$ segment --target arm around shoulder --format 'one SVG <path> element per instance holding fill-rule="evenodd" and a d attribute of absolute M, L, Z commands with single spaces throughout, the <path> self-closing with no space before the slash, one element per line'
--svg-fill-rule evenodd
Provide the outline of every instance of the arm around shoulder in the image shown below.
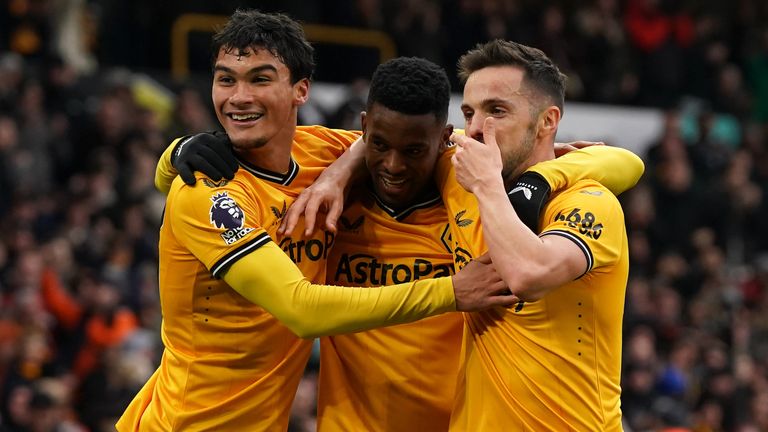
<path fill-rule="evenodd" d="M 545 208 L 541 221 L 542 233 L 538 237 L 523 225 L 510 205 L 505 202 L 506 196 L 502 191 L 481 191 L 478 199 L 483 219 L 484 237 L 489 246 L 489 252 L 499 272 L 513 294 L 525 301 L 537 301 L 548 293 L 598 267 L 608 266 L 616 262 L 626 241 L 623 213 L 617 199 L 604 188 L 591 181 L 571 188 L 552 199 Z"/>
<path fill-rule="evenodd" d="M 644 164 L 641 158 L 630 151 L 622 148 L 607 146 L 592 146 L 578 150 L 570 152 L 558 158 L 537 164 L 530 168 L 529 171 L 537 172 L 548 182 L 553 192 L 560 191 L 572 186 L 581 180 L 588 179 L 600 182 L 614 194 L 617 195 L 631 188 L 637 183 L 644 172 Z"/>
<path fill-rule="evenodd" d="M 387 325 L 400 324 L 455 310 L 453 286 L 450 278 L 429 279 L 392 286 L 372 288 L 356 288 L 311 284 L 294 264 L 274 243 L 270 242 L 236 261 L 224 274 L 224 280 L 234 289 L 250 301 L 263 307 L 277 318 L 299 337 L 308 338 L 366 330 Z"/>
<path fill-rule="evenodd" d="M 181 138 L 179 138 L 172 141 L 172 142 L 166 149 L 161 156 L 156 167 L 154 182 L 156 189 L 165 195 L 168 195 L 173 181 L 178 174 L 171 162 L 172 153 Z"/>

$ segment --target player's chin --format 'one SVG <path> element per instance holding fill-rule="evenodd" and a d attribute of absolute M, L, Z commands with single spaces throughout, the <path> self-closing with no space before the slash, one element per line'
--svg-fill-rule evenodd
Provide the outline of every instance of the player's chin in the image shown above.
<path fill-rule="evenodd" d="M 249 150 L 259 148 L 264 146 L 268 141 L 265 137 L 252 134 L 237 132 L 237 131 L 231 134 L 228 132 L 229 137 L 234 149 L 242 151 L 245 150 Z"/>

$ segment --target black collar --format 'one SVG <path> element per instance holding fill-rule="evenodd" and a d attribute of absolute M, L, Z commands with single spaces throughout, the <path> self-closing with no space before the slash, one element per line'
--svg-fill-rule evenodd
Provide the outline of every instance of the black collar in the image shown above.
<path fill-rule="evenodd" d="M 246 161 L 239 157 L 237 157 L 241 167 L 258 178 L 285 186 L 289 185 L 297 175 L 299 171 L 299 165 L 291 157 L 288 171 L 284 174 L 278 173 L 258 167 Z"/>
<path fill-rule="evenodd" d="M 442 201 L 440 194 L 436 190 L 432 189 L 416 202 L 405 208 L 397 209 L 387 205 L 370 189 L 370 193 L 374 198 L 378 206 L 397 221 L 401 221 L 412 213 L 417 210 L 434 206 Z"/>

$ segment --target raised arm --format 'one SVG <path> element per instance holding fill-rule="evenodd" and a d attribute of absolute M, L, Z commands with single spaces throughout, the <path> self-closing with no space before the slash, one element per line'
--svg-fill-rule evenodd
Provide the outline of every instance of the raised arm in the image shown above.
<path fill-rule="evenodd" d="M 156 189 L 165 195 L 168 195 L 173 181 L 179 172 L 175 170 L 171 162 L 171 156 L 178 142 L 184 137 L 173 140 L 171 143 L 162 154 L 156 167 L 154 182 Z"/>
<path fill-rule="evenodd" d="M 508 195 L 518 216 L 528 228 L 535 233 L 539 233 L 539 217 L 550 196 L 568 188 L 582 180 L 589 179 L 601 183 L 615 195 L 619 194 L 635 185 L 644 172 L 644 166 L 642 160 L 631 152 L 620 148 L 592 145 L 598 143 L 577 142 L 554 145 L 563 155 L 555 159 L 539 163 L 531 167 L 518 178 L 516 183 Z M 566 154 L 562 149 L 570 149 Z"/>
<path fill-rule="evenodd" d="M 589 258 L 579 242 L 574 241 L 574 236 L 547 235 L 539 237 L 523 224 L 509 201 L 501 174 L 502 164 L 500 152 L 495 137 L 495 130 L 492 118 L 487 118 L 484 125 L 484 144 L 465 136 L 452 137 L 459 147 L 453 157 L 457 180 L 470 192 L 476 195 L 483 224 L 483 234 L 490 254 L 500 274 L 512 293 L 524 301 L 536 301 L 553 289 L 580 276 L 591 268 Z"/>
<path fill-rule="evenodd" d="M 308 338 L 360 331 L 383 326 L 410 322 L 427 317 L 455 310 L 470 311 L 483 309 L 494 306 L 509 306 L 517 302 L 515 297 L 507 295 L 506 287 L 491 265 L 489 259 L 481 260 L 467 266 L 455 276 L 421 280 L 392 286 L 368 288 L 358 288 L 311 284 L 278 246 L 270 242 L 230 265 L 223 278 L 230 286 L 250 301 L 263 307 L 277 318 L 299 337 Z"/>
<path fill-rule="evenodd" d="M 480 263 L 467 274 L 461 272 L 453 277 L 440 280 L 425 280 L 403 285 L 381 288 L 346 288 L 311 284 L 286 254 L 272 239 L 260 224 L 258 215 L 261 201 L 249 192 L 247 183 L 240 182 L 237 176 L 234 181 L 217 188 L 191 187 L 176 179 L 168 197 L 163 228 L 173 234 L 174 238 L 208 269 L 213 277 L 222 278 L 231 287 L 250 301 L 264 308 L 284 323 L 299 336 L 305 337 L 363 330 L 379 326 L 407 322 L 452 310 L 467 310 L 512 304 L 515 300 L 506 294 L 506 287 L 489 263 Z"/>
<path fill-rule="evenodd" d="M 641 159 L 629 150 L 607 146 L 591 146 L 569 152 L 555 159 L 539 163 L 526 170 L 541 175 L 550 186 L 552 191 L 558 191 L 568 188 L 580 180 L 589 179 L 597 181 L 610 190 L 614 195 L 618 195 L 634 186 L 638 182 L 644 171 L 644 165 Z"/>
<path fill-rule="evenodd" d="M 365 143 L 361 136 L 352 144 L 348 150 L 335 161 L 316 179 L 314 183 L 303 191 L 289 209 L 278 230 L 281 235 L 291 235 L 301 216 L 304 215 L 305 221 L 305 235 L 310 235 L 314 232 L 318 212 L 326 213 L 325 224 L 328 231 L 336 232 L 336 223 L 343 210 L 345 198 L 350 186 L 359 180 L 364 178 L 366 174 L 364 158 Z"/>

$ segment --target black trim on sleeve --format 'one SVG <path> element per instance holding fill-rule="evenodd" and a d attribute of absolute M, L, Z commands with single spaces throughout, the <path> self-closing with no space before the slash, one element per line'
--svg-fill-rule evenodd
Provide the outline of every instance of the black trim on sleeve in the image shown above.
<path fill-rule="evenodd" d="M 271 240 L 268 234 L 264 232 L 236 249 L 230 252 L 223 257 L 210 268 L 210 270 L 214 278 L 219 278 L 222 272 L 228 268 L 232 264 L 249 253 L 259 248 Z"/>
<path fill-rule="evenodd" d="M 575 279 L 578 279 L 582 277 L 591 270 L 594 264 L 594 258 L 590 248 L 586 242 L 582 239 L 573 233 L 569 231 L 563 230 L 550 230 L 542 233 L 540 236 L 541 237 L 548 235 L 555 235 L 563 237 L 571 240 L 581 249 L 585 256 L 587 260 L 587 269 L 580 275 Z"/>

